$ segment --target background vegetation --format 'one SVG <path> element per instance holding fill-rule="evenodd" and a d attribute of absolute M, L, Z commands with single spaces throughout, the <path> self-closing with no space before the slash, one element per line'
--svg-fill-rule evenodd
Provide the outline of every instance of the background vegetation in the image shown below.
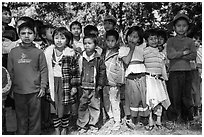
<path fill-rule="evenodd" d="M 95 25 L 99 28 L 101 35 L 103 32 L 103 19 L 106 14 L 111 14 L 117 18 L 117 28 L 120 32 L 124 32 L 127 27 L 133 25 L 137 25 L 141 26 L 145 29 L 150 28 L 163 28 L 171 32 L 172 28 L 171 22 L 174 16 L 179 12 L 183 12 L 187 14 L 191 20 L 191 31 L 200 32 L 202 31 L 202 2 L 3 2 L 2 4 L 11 8 L 13 15 L 15 20 L 24 15 L 30 16 L 36 19 L 42 20 L 46 22 L 50 23 L 56 26 L 60 26 L 63 25 L 68 26 L 72 21 L 76 20 L 80 21 L 84 25 L 91 24 Z"/>

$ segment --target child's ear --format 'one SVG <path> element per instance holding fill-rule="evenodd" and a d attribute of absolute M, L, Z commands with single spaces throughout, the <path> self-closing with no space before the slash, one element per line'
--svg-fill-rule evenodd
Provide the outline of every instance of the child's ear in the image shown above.
<path fill-rule="evenodd" d="M 42 34 L 42 38 L 46 39 L 46 35 L 44 34 Z"/>

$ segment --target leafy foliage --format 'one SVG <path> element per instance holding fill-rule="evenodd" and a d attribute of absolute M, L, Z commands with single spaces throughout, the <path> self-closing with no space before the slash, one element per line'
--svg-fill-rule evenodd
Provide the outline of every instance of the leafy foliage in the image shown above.
<path fill-rule="evenodd" d="M 139 25 L 145 29 L 150 28 L 163 28 L 167 30 L 172 31 L 171 22 L 173 18 L 179 11 L 184 10 L 188 15 L 191 20 L 192 28 L 191 26 L 191 31 L 202 31 L 202 2 L 7 2 L 3 2 L 3 5 L 7 5 L 11 8 L 14 17 L 17 18 L 21 16 L 26 15 L 25 11 L 28 12 L 31 7 L 33 13 L 29 14 L 35 19 L 39 19 L 52 24 L 56 26 L 66 25 L 68 26 L 72 21 L 76 20 L 80 21 L 83 25 L 92 24 L 102 28 L 103 24 L 103 19 L 105 15 L 110 14 L 114 16 L 118 19 L 117 26 L 118 30 L 124 31 L 128 26 L 135 25 Z"/>

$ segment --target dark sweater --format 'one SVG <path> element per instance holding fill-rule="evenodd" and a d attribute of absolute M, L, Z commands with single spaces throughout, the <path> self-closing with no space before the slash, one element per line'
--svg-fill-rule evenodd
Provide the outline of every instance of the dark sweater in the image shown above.
<path fill-rule="evenodd" d="M 48 72 L 46 60 L 45 56 L 42 50 L 36 48 L 34 44 L 32 46 L 28 47 L 22 47 L 21 45 L 17 47 L 13 48 L 9 54 L 8 61 L 8 70 L 11 76 L 11 79 L 13 83 L 12 90 L 16 93 L 22 94 L 26 94 L 35 93 L 40 91 L 40 89 L 45 89 L 48 79 Z"/>
<path fill-rule="evenodd" d="M 196 56 L 196 50 L 194 42 L 191 38 L 186 37 L 181 39 L 182 38 L 176 37 L 171 37 L 173 38 L 169 38 L 167 42 L 167 56 L 170 61 L 169 71 L 187 71 L 191 70 L 190 61 L 191 60 L 195 60 Z M 183 51 L 185 50 L 190 50 L 190 54 L 186 55 L 183 55 Z"/>

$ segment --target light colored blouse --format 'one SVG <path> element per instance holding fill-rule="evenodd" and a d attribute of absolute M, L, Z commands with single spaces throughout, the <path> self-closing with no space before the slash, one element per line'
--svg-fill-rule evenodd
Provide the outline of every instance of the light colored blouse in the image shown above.
<path fill-rule="evenodd" d="M 54 55 L 56 60 L 55 61 L 53 60 L 55 64 L 53 68 L 54 77 L 62 77 L 62 68 L 60 64 L 60 60 L 62 59 L 63 54 L 59 56 L 56 55 L 56 52 L 54 48 Z"/>
<path fill-rule="evenodd" d="M 125 76 L 126 78 L 129 74 L 134 73 L 142 73 L 146 72 L 146 69 L 144 63 L 132 63 L 135 61 L 144 62 L 144 49 L 146 46 L 146 44 L 144 43 L 139 46 L 136 46 L 134 52 L 132 56 L 132 58 L 125 72 Z M 121 58 L 127 56 L 128 56 L 129 52 L 130 52 L 130 48 L 126 46 L 121 46 L 119 50 L 119 53 L 118 57 Z"/>

